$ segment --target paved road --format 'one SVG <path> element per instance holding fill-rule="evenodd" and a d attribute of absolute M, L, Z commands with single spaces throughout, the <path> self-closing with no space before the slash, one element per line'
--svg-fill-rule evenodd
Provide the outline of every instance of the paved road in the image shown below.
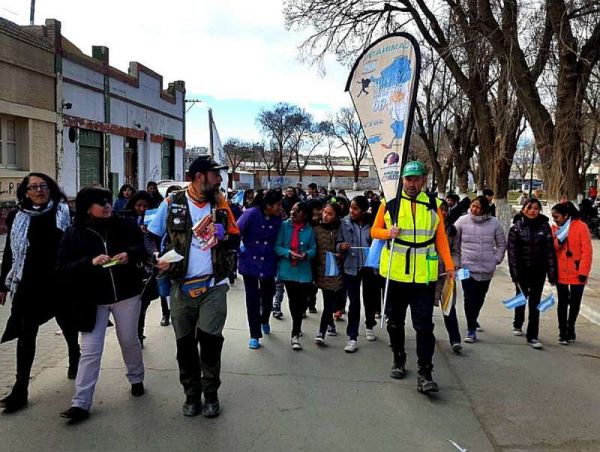
<path fill-rule="evenodd" d="M 109 333 L 91 419 L 77 427 L 67 427 L 57 413 L 67 408 L 73 391 L 72 382 L 66 379 L 66 348 L 61 337 L 54 336 L 55 324 L 47 323 L 40 338 L 36 375 L 32 382 L 29 408 L 13 416 L 0 415 L 0 450 L 5 451 L 133 451 L 196 450 L 225 451 L 338 450 L 351 451 L 378 450 L 456 451 L 450 440 L 471 451 L 600 450 L 600 430 L 598 376 L 600 372 L 600 327 L 582 317 L 576 345 L 565 347 L 557 344 L 555 310 L 542 316 L 540 340 L 547 345 L 541 352 L 527 347 L 524 339 L 511 336 L 511 315 L 499 302 L 512 291 L 508 278 L 500 272 L 495 279 L 480 322 L 485 329 L 478 344 L 466 345 L 463 357 L 450 353 L 441 318 L 437 315 L 436 377 L 442 392 L 429 398 L 415 392 L 414 334 L 407 328 L 410 372 L 404 382 L 389 379 L 390 354 L 384 334 L 379 330 L 380 340 L 370 343 L 359 339 L 360 350 L 353 356 L 343 353 L 344 336 L 328 339 L 330 346 L 322 350 L 312 344 L 312 336 L 317 327 L 317 316 L 311 315 L 304 326 L 303 352 L 292 352 L 289 345 L 290 316 L 273 324 L 273 334 L 264 340 L 265 347 L 257 351 L 249 351 L 241 282 L 231 289 L 223 362 L 222 416 L 215 420 L 183 417 L 179 412 L 183 399 L 177 376 L 172 329 L 158 326 L 161 308 L 154 302 L 150 309 L 145 354 L 147 395 L 139 399 L 131 398 L 114 332 Z M 0 345 L 3 386 L 10 382 L 3 369 L 13 367 L 11 345 Z"/>

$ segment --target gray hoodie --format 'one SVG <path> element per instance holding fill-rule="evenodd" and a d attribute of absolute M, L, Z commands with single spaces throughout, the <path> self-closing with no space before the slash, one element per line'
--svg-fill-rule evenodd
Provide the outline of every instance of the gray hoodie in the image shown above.
<path fill-rule="evenodd" d="M 456 261 L 458 265 L 468 269 L 472 278 L 478 281 L 483 281 L 492 279 L 497 265 L 502 262 L 506 249 L 506 238 L 501 225 L 497 219 L 489 215 L 475 216 L 469 213 L 458 219 L 454 225 L 457 229 L 456 242 L 456 247 L 459 251 Z"/>

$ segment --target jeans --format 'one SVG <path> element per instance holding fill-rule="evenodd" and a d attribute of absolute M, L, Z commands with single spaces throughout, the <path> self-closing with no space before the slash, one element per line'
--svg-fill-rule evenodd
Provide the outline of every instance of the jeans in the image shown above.
<path fill-rule="evenodd" d="M 301 332 L 303 316 L 307 308 L 308 303 L 308 299 L 314 286 L 313 283 L 303 283 L 292 281 L 284 281 L 286 290 L 288 295 L 289 307 L 292 318 L 292 336 L 299 336 Z"/>
<path fill-rule="evenodd" d="M 245 289 L 247 314 L 250 332 L 250 337 L 258 339 L 262 337 L 261 324 L 268 324 L 272 308 L 272 300 L 275 293 L 275 282 L 274 278 L 262 279 L 247 275 L 243 275 L 243 280 Z"/>
<path fill-rule="evenodd" d="M 108 318 L 111 311 L 115 323 L 116 333 L 127 370 L 126 376 L 131 384 L 143 382 L 144 378 L 144 367 L 141 346 L 137 334 L 137 327 L 141 305 L 140 295 L 113 304 L 97 306 L 96 321 L 94 328 L 91 332 L 81 332 L 81 356 L 75 383 L 75 394 L 72 400 L 72 406 L 82 408 L 89 411 L 91 407 L 96 384 L 99 376 L 101 359 L 103 351 Z"/>
<path fill-rule="evenodd" d="M 172 323 L 176 337 L 177 355 L 180 382 L 188 399 L 194 403 L 200 402 L 202 393 L 204 393 L 205 400 L 210 402 L 217 399 L 217 393 L 221 383 L 220 377 L 222 348 L 224 341 L 222 333 L 227 314 L 227 297 L 228 285 L 222 284 L 211 287 L 197 298 L 192 298 L 182 291 L 179 284 L 174 282 L 171 293 L 171 313 Z"/>
<path fill-rule="evenodd" d="M 467 322 L 467 327 L 468 331 L 476 331 L 478 324 L 478 317 L 485 300 L 485 297 L 490 286 L 491 280 L 483 281 L 477 281 L 471 277 L 462 281 L 462 285 L 464 296 L 464 309 Z"/>
<path fill-rule="evenodd" d="M 432 319 L 433 315 L 435 288 L 435 283 L 429 284 L 405 283 L 389 280 L 388 297 L 386 305 L 386 314 L 388 318 L 387 330 L 389 335 L 392 348 L 395 355 L 405 353 L 405 335 L 404 328 L 407 308 L 410 306 L 413 327 L 416 333 L 416 340 L 418 364 L 420 368 L 431 365 L 435 346 L 434 325 Z"/>
<path fill-rule="evenodd" d="M 585 285 L 573 285 L 557 284 L 557 288 L 558 302 L 557 311 L 559 327 L 559 333 L 561 338 L 569 340 L 576 340 L 575 325 L 580 308 L 582 298 Z"/>
<path fill-rule="evenodd" d="M 277 312 L 281 312 L 282 310 L 282 305 L 284 294 L 285 289 L 284 282 L 278 279 L 277 279 L 275 283 L 275 297 L 273 303 L 273 311 Z"/>
<path fill-rule="evenodd" d="M 362 284 L 362 295 L 365 312 L 365 325 L 367 329 L 371 329 L 376 325 L 375 316 L 375 312 L 380 312 L 381 299 L 378 285 L 377 276 L 372 269 L 363 267 L 358 271 L 357 275 L 344 275 L 344 279 L 348 297 L 350 301 L 348 312 L 348 320 L 346 332 L 347 336 L 351 339 L 357 340 L 360 320 L 361 303 L 360 290 Z"/>
<path fill-rule="evenodd" d="M 528 299 L 528 322 L 526 336 L 527 340 L 538 339 L 539 329 L 539 316 L 540 312 L 537 308 L 540 302 L 546 275 L 531 275 L 526 279 L 519 281 L 520 287 L 524 294 Z M 521 329 L 524 323 L 525 315 L 525 306 L 515 307 L 513 326 L 515 328 Z M 516 295 L 521 291 L 516 286 Z"/>
<path fill-rule="evenodd" d="M 322 289 L 323 299 L 323 309 L 321 317 L 319 329 L 319 333 L 325 334 L 327 330 L 327 326 L 333 324 L 333 314 L 339 305 L 341 299 L 345 297 L 345 289 L 336 290 L 338 291 Z"/>

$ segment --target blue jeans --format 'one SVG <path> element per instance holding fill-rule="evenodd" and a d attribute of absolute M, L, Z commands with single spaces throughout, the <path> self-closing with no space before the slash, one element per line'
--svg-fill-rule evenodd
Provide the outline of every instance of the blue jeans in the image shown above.
<path fill-rule="evenodd" d="M 272 308 L 272 300 L 275 293 L 275 282 L 274 278 L 261 279 L 247 275 L 243 275 L 244 287 L 245 286 L 247 314 L 250 332 L 250 337 L 258 339 L 262 337 L 261 324 L 268 324 Z"/>

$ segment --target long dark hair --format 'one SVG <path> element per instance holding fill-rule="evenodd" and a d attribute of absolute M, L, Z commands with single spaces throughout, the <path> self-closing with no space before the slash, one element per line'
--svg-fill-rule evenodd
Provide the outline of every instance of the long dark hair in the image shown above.
<path fill-rule="evenodd" d="M 125 209 L 133 211 L 135 210 L 135 204 L 140 200 L 144 200 L 148 202 L 149 206 L 152 206 L 152 197 L 147 191 L 141 190 L 135 193 L 129 200 Z"/>
<path fill-rule="evenodd" d="M 124 198 L 124 191 L 129 188 L 132 192 L 132 196 L 136 193 L 136 189 L 130 184 L 123 184 L 119 190 L 117 198 L 122 199 Z"/>
<path fill-rule="evenodd" d="M 62 201 L 66 201 L 67 198 L 58 185 L 51 177 L 43 173 L 35 172 L 31 172 L 25 176 L 18 186 L 16 193 L 17 199 L 19 204 L 24 207 L 29 208 L 33 205 L 30 199 L 26 195 L 29 184 L 29 179 L 32 177 L 37 177 L 42 179 L 47 183 L 50 194 L 50 198 L 56 204 Z"/>
<path fill-rule="evenodd" d="M 481 208 L 481 215 L 485 215 L 490 213 L 490 204 L 488 200 L 485 195 L 479 195 L 471 201 L 470 205 L 471 204 L 476 201 L 480 202 Z"/>
<path fill-rule="evenodd" d="M 565 215 L 573 219 L 577 219 L 581 217 L 581 215 L 579 211 L 572 202 L 568 201 L 567 202 L 563 202 L 556 204 L 552 207 L 552 211 L 556 211 L 559 214 L 565 216 Z"/>
<path fill-rule="evenodd" d="M 281 201 L 283 197 L 281 192 L 274 189 L 268 190 L 258 190 L 255 194 L 250 207 L 257 207 L 264 208 L 268 205 L 273 205 Z"/>

